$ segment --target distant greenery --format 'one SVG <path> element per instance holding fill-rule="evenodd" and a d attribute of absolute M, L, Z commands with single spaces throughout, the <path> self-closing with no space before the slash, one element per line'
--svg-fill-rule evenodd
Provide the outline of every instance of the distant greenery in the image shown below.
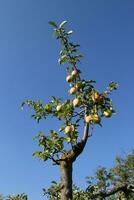
<path fill-rule="evenodd" d="M 23 194 L 14 195 L 10 195 L 6 197 L 3 197 L 1 194 L 0 196 L 0 200 L 28 200 L 28 199 L 27 195 L 23 193 Z"/>
<path fill-rule="evenodd" d="M 99 167 L 96 172 L 94 177 L 86 177 L 86 180 L 88 185 L 86 189 L 84 190 L 80 188 L 75 185 L 73 185 L 73 200 L 134 200 L 134 151 L 133 151 L 124 158 L 117 156 L 115 162 L 116 160 L 115 166 L 110 169 L 109 170 L 103 167 Z M 51 186 L 47 189 L 43 189 L 44 193 L 44 197 L 45 196 L 50 200 L 56 200 L 60 199 L 60 189 L 61 185 L 53 181 Z"/>
<path fill-rule="evenodd" d="M 98 167 L 98 168 L 94 176 L 95 177 L 89 177 L 91 176 L 86 177 L 87 187 L 85 190 L 80 188 L 75 185 L 73 185 L 73 200 L 134 200 L 134 150 L 132 150 L 127 156 L 123 158 L 124 157 L 117 156 L 115 160 L 115 166 L 110 169 L 106 169 L 105 167 Z M 43 189 L 43 193 L 45 197 L 49 200 L 60 200 L 61 190 L 61 184 L 54 181 L 53 180 L 51 186 L 47 189 Z M 0 194 L 0 200 L 28 200 L 28 199 L 27 195 L 23 193 L 23 194 L 11 196 L 11 195 L 4 197 Z"/>

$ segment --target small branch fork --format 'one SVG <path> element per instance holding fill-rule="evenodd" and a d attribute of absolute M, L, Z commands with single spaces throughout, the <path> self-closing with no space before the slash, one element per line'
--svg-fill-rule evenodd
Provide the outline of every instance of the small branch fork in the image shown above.
<path fill-rule="evenodd" d="M 89 124 L 87 123 L 85 123 L 84 126 L 83 136 L 82 137 L 81 142 L 77 143 L 76 145 L 72 147 L 72 149 L 64 153 L 61 157 L 62 158 L 57 160 L 52 157 L 51 160 L 52 160 L 54 164 L 59 165 L 61 165 L 59 164 L 63 161 L 65 161 L 73 163 L 76 159 L 82 152 L 83 151 L 88 139 L 88 138 L 92 136 L 92 130 L 89 136 Z"/>

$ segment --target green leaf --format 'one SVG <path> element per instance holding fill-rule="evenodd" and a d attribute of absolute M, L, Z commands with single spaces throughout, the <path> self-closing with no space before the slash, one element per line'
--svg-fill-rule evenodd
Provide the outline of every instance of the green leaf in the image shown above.
<path fill-rule="evenodd" d="M 65 56 L 67 55 L 63 55 L 62 57 L 58 59 L 58 63 L 61 64 L 63 64 L 68 61 L 68 57 Z"/>
<path fill-rule="evenodd" d="M 68 21 L 63 21 L 59 26 L 59 28 L 63 28 L 64 26 L 67 22 Z"/>
<path fill-rule="evenodd" d="M 74 32 L 71 30 L 66 33 L 69 35 L 70 35 Z"/>
<path fill-rule="evenodd" d="M 118 84 L 114 82 L 111 82 L 109 85 L 110 90 L 116 90 L 118 88 Z"/>
<path fill-rule="evenodd" d="M 55 22 L 51 21 L 47 22 L 54 27 L 57 28 L 58 27 Z"/>

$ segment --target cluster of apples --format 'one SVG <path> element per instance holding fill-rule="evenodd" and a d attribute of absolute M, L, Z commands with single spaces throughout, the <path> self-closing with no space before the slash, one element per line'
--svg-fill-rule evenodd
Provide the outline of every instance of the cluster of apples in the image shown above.
<path fill-rule="evenodd" d="M 74 86 L 70 88 L 69 93 L 71 95 L 75 94 L 82 86 L 82 82 L 80 81 L 78 82 L 74 85 Z M 79 76 L 79 72 L 77 70 L 73 70 L 71 74 L 66 77 L 66 81 L 69 82 L 71 82 Z M 79 97 L 77 97 L 72 101 L 74 102 L 72 102 L 74 107 L 79 107 L 81 103 L 81 101 Z"/>
<path fill-rule="evenodd" d="M 97 93 L 99 92 L 94 92 L 91 96 L 92 99 L 94 103 L 96 103 L 102 101 L 103 101 L 104 95 L 102 94 Z M 107 109 L 103 111 L 103 116 L 107 117 L 111 117 L 112 113 L 112 109 Z"/>
<path fill-rule="evenodd" d="M 87 123 L 91 123 L 95 124 L 96 123 L 97 124 L 101 122 L 101 117 L 97 114 L 89 114 L 91 115 L 86 115 L 85 118 L 85 122 Z M 112 110 L 108 109 L 104 111 L 103 112 L 103 116 L 107 117 L 107 118 L 111 117 L 112 113 Z"/>
<path fill-rule="evenodd" d="M 99 115 L 97 114 L 92 114 L 90 115 L 86 115 L 85 118 L 85 122 L 88 123 L 100 123 L 101 119 Z"/>
<path fill-rule="evenodd" d="M 74 81 L 74 79 L 75 79 L 79 76 L 79 72 L 77 70 L 73 70 L 71 74 L 66 77 L 66 81 L 69 83 Z M 82 82 L 80 81 L 78 82 L 74 85 L 74 86 L 70 88 L 69 93 L 71 95 L 75 94 L 77 91 L 77 90 L 81 88 L 82 84 Z"/>
<path fill-rule="evenodd" d="M 79 74 L 77 70 L 73 70 L 71 74 L 66 77 L 66 81 L 70 83 L 71 82 L 77 77 L 78 77 Z"/>

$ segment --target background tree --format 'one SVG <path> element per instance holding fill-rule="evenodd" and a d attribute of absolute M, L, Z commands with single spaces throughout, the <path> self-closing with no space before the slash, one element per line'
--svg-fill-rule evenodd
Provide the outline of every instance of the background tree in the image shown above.
<path fill-rule="evenodd" d="M 134 200 L 134 151 L 130 152 L 125 158 L 117 156 L 115 166 L 110 169 L 107 169 L 103 167 L 99 167 L 93 177 L 86 177 L 86 180 L 88 185 L 86 189 L 84 190 L 74 185 L 73 186 L 73 200 Z M 45 197 L 46 195 L 49 200 L 56 200 L 60 199 L 61 190 L 60 188 L 60 184 L 59 184 L 54 181 L 53 181 L 51 186 L 47 189 L 43 189 Z"/>
<path fill-rule="evenodd" d="M 6 197 L 6 200 L 28 200 L 28 199 L 27 195 L 23 193 L 23 194 L 14 195 L 14 196 L 9 195 L 7 199 Z"/>
<path fill-rule="evenodd" d="M 28 200 L 28 198 L 26 194 L 22 193 L 23 194 L 14 195 L 10 195 L 6 197 L 3 197 L 1 194 L 0 196 L 0 200 Z"/>
<path fill-rule="evenodd" d="M 0 193 L 0 200 L 3 200 L 3 197 Z"/>
<path fill-rule="evenodd" d="M 109 97 L 109 95 L 113 90 L 117 89 L 117 83 L 111 82 L 105 91 L 99 92 L 94 86 L 95 81 L 91 80 L 86 80 L 81 77 L 81 72 L 78 66 L 82 57 L 78 50 L 79 45 L 75 44 L 70 41 L 70 36 L 74 31 L 68 31 L 64 28 L 67 21 L 63 21 L 59 26 L 54 22 L 50 21 L 49 23 L 54 27 L 54 33 L 57 39 L 60 40 L 61 46 L 60 57 L 58 61 L 60 65 L 66 64 L 66 71 L 67 73 L 66 82 L 69 83 L 70 88 L 68 92 L 69 94 L 69 98 L 65 100 L 52 96 L 52 100 L 45 105 L 40 101 L 26 100 L 21 106 L 27 105 L 33 108 L 34 112 L 32 116 L 35 120 L 39 121 L 50 116 L 58 118 L 61 122 L 61 126 L 56 130 L 51 129 L 49 133 L 45 133 L 40 132 L 36 138 L 38 140 L 39 146 L 41 150 L 34 153 L 34 155 L 41 159 L 45 161 L 49 159 L 53 161 L 53 163 L 60 166 L 61 176 L 61 200 L 68 200 L 72 199 L 72 173 L 73 163 L 76 159 L 82 152 L 87 142 L 88 138 L 92 136 L 92 132 L 94 125 L 98 125 L 102 126 L 101 123 L 103 117 L 110 118 L 114 112 L 112 101 Z M 84 123 L 83 133 L 79 133 L 79 126 L 81 121 Z"/>

